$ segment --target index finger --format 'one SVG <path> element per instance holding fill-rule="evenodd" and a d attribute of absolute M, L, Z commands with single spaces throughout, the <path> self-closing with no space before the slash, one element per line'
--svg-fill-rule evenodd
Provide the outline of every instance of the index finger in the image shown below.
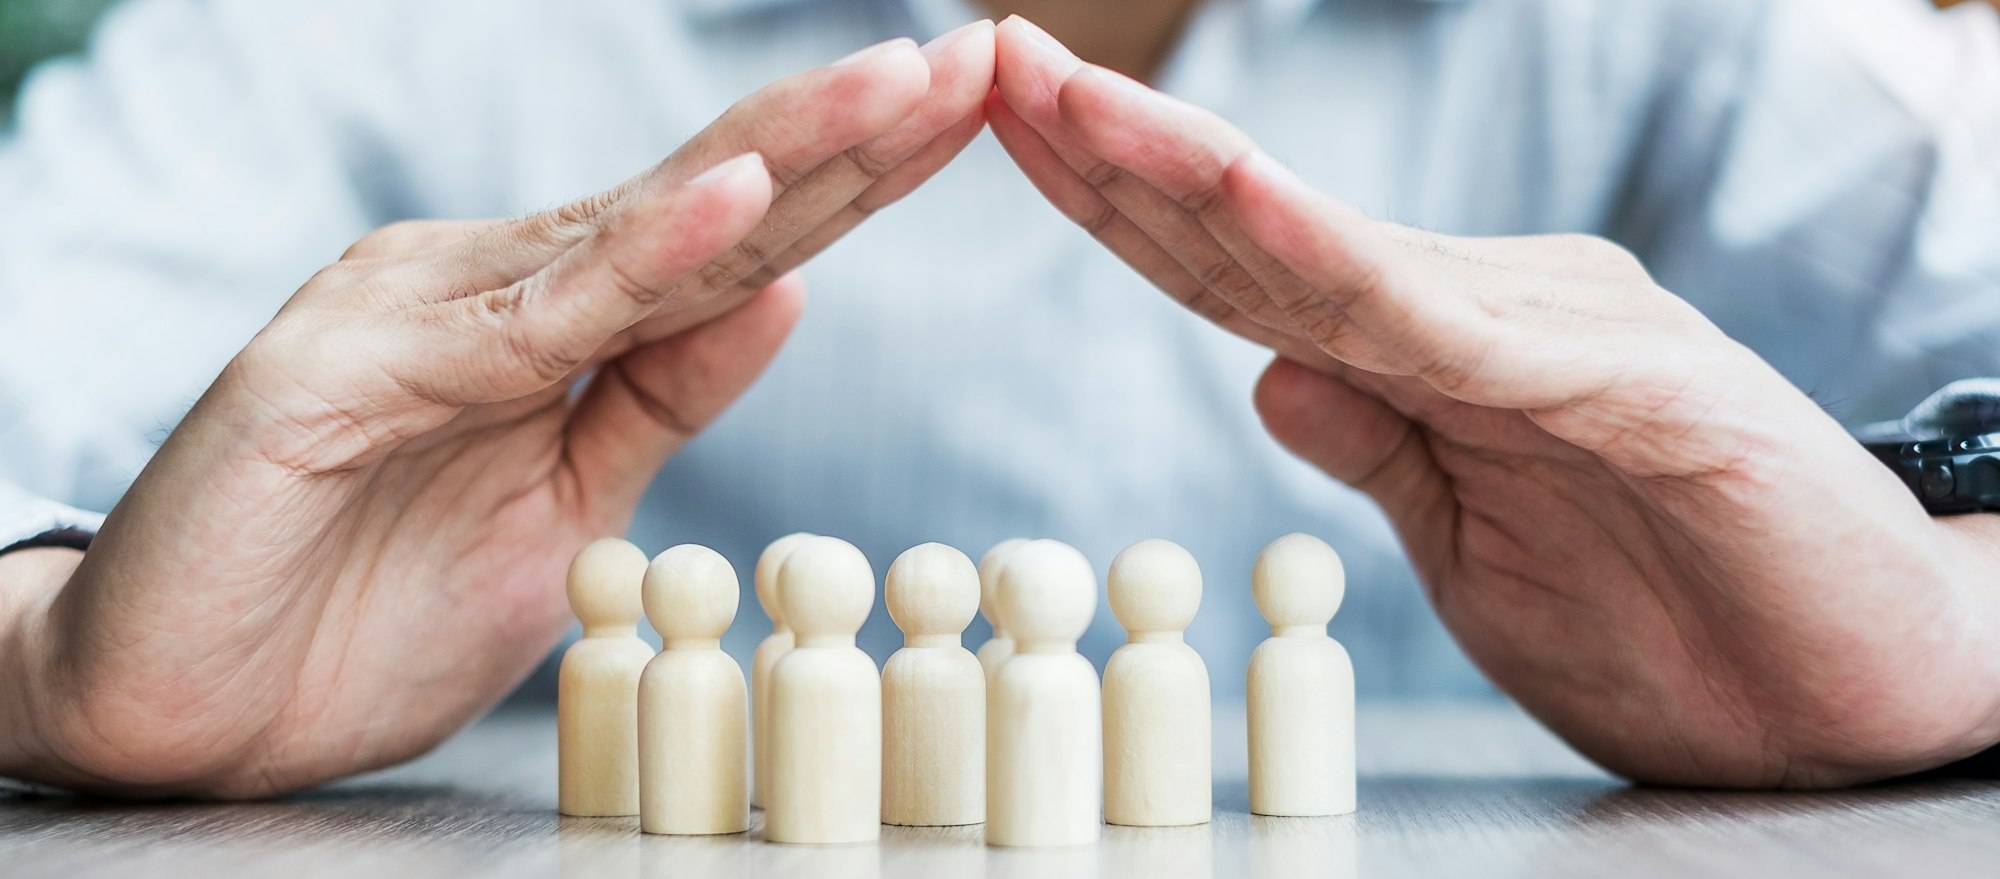
<path fill-rule="evenodd" d="M 770 176 L 774 201 L 821 165 L 898 126 L 922 103 L 930 84 L 930 65 L 908 38 L 898 38 L 864 49 L 832 64 L 777 80 L 741 100 L 651 168 L 607 190 L 515 220 L 500 222 L 438 255 L 451 263 L 463 289 L 483 291 L 501 289 L 538 271 L 598 231 L 611 210 L 647 191 L 666 198 L 684 182 L 732 157 L 756 152 Z M 713 274 L 719 282 L 733 270 L 747 275 L 759 265 L 741 265 L 742 258 L 762 255 L 723 253 Z"/>

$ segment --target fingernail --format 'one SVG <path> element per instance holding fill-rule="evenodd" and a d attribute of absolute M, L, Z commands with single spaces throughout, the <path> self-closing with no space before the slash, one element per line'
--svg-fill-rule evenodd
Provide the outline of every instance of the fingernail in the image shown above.
<path fill-rule="evenodd" d="M 847 66 L 863 62 L 906 45 L 912 47 L 916 46 L 914 41 L 907 37 L 897 37 L 871 46 L 855 52 L 832 63 L 829 67 Z"/>
<path fill-rule="evenodd" d="M 981 19 L 960 26 L 936 37 L 923 45 L 922 49 L 927 56 L 938 54 L 940 50 L 950 45 L 967 34 L 976 31 L 991 31 L 994 26 L 990 19 Z"/>
<path fill-rule="evenodd" d="M 1064 56 L 1073 57 L 1073 53 L 1051 35 L 1031 21 L 1018 15 L 1009 17 L 1019 22 L 1027 35 L 1046 49 Z"/>
<path fill-rule="evenodd" d="M 707 185 L 738 173 L 748 164 L 760 170 L 764 169 L 761 154 L 753 151 L 741 154 L 719 163 L 691 178 L 687 182 L 687 187 L 697 187 Z"/>

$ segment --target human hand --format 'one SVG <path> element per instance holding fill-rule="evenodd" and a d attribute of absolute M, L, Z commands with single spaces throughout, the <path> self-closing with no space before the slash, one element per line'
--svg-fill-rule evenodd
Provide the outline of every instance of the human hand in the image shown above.
<path fill-rule="evenodd" d="M 569 623 L 561 576 L 567 558 L 590 538 L 622 531 L 659 466 L 754 381 L 796 320 L 803 290 L 788 271 L 946 164 L 981 129 L 992 64 L 991 24 L 980 22 L 919 48 L 905 39 L 875 47 L 840 64 L 784 79 L 746 98 L 657 166 L 619 188 L 525 220 L 396 224 L 369 236 L 306 284 L 206 392 L 127 493 L 66 582 L 18 605 L 0 631 L 0 694 L 10 714 L 0 737 L 0 774 L 125 794 L 265 795 L 404 760 L 428 749 L 498 700 L 543 657 Z"/>
<path fill-rule="evenodd" d="M 1492 680 L 1589 757 L 1636 780 L 1728 786 L 1826 786 L 1889 776 L 1937 765 L 2000 741 L 2000 594 L 1990 583 L 2000 532 L 1989 515 L 1936 521 L 1826 414 L 1764 362 L 1654 282 L 1634 258 L 1611 243 L 1579 236 L 1476 239 L 1438 235 L 1369 219 L 1311 189 L 1220 118 L 1077 59 L 1025 20 L 1002 23 L 990 125 L 1050 201 L 1169 294 L 1213 321 L 1280 352 L 1256 389 L 1256 405 L 1274 436 L 1295 453 L 1377 500 L 1398 530 L 1443 621 Z"/>

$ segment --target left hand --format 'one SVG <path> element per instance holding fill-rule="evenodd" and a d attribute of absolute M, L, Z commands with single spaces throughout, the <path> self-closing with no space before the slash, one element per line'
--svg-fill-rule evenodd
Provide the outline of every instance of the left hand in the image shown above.
<path fill-rule="evenodd" d="M 1297 454 L 1377 500 L 1397 528 L 1443 621 L 1493 681 L 1588 756 L 1635 780 L 1727 786 L 1822 786 L 1890 776 L 1941 764 L 2000 741 L 2000 594 L 1990 578 L 2000 531 L 1991 515 L 1931 520 L 1902 485 L 1784 377 L 1654 281 L 1628 252 L 1589 236 L 1459 239 L 1371 220 L 1311 189 L 1218 117 L 1081 61 L 1018 17 L 1001 25 L 990 125 L 1026 173 L 1055 205 L 1164 290 L 1203 315 L 1280 353 L 1257 387 L 1256 404 L 1273 436 Z"/>

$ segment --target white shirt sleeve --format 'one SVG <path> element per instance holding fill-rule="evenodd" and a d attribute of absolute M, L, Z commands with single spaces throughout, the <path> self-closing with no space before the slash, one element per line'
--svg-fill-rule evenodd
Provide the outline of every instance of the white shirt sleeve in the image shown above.
<path fill-rule="evenodd" d="M 23 86 L 15 132 L 0 135 L 0 490 L 0 544 L 56 521 L 93 524 L 93 518 L 61 505 L 108 510 L 194 399 L 310 273 L 375 224 L 389 186 L 370 186 L 368 173 L 393 173 L 393 162 L 378 162 L 368 134 L 375 119 L 329 81 L 369 81 L 387 74 L 371 57 L 355 57 L 373 43 L 339 31 L 339 3 L 143 0 L 122 5 L 100 25 L 87 56 L 43 65 Z"/>
<path fill-rule="evenodd" d="M 1932 390 L 1959 377 L 2000 375 L 2000 20 L 1986 3 L 1965 4 L 1941 14 L 1918 2 L 1827 3 L 1816 0 L 1774 0 L 1756 4 L 1727 4 L 1731 12 L 1671 36 L 1688 44 L 1684 64 L 1664 71 L 1617 236 L 1633 244 L 1664 286 L 1692 300 L 1729 333 L 1751 345 L 1848 424 L 1898 417 Z"/>
<path fill-rule="evenodd" d="M 5 481 L 0 481 L 0 551 L 25 541 L 53 533 L 69 531 L 93 533 L 102 525 L 103 516 L 37 497 Z"/>

